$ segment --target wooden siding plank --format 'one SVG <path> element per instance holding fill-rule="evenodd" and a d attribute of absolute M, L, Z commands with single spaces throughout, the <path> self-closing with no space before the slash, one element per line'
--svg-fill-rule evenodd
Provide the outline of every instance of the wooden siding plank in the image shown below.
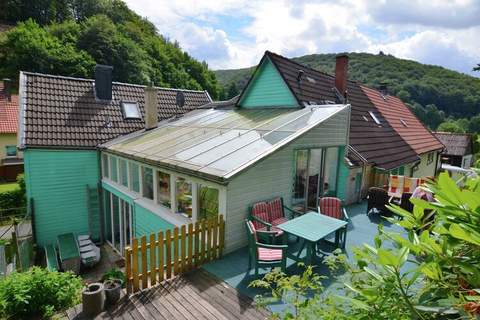
<path fill-rule="evenodd" d="M 181 233 L 180 237 L 181 245 L 181 258 L 180 256 L 181 261 L 179 269 L 179 272 L 184 272 L 187 270 L 186 245 L 186 227 L 187 226 L 183 225 L 181 227 Z"/>
<path fill-rule="evenodd" d="M 193 240 L 194 236 L 193 231 L 193 223 L 192 223 L 188 225 L 188 240 L 187 244 L 188 250 L 187 266 L 187 270 L 191 270 L 192 269 L 192 265 L 193 245 Z"/>
<path fill-rule="evenodd" d="M 159 278 L 159 282 L 162 282 L 164 279 L 164 271 L 165 273 L 164 264 L 164 235 L 162 230 L 158 234 L 158 268 Z"/>
<path fill-rule="evenodd" d="M 178 265 L 179 247 L 179 239 L 178 235 L 179 231 L 177 226 L 176 228 L 175 226 L 173 234 L 173 271 L 174 275 L 178 275 L 179 271 Z"/>
<path fill-rule="evenodd" d="M 148 286 L 148 275 L 147 266 L 148 268 L 147 261 L 147 250 L 146 241 L 146 237 L 145 235 L 141 237 L 141 253 L 142 269 L 142 273 L 141 277 L 142 281 L 142 289 L 146 289 Z"/>

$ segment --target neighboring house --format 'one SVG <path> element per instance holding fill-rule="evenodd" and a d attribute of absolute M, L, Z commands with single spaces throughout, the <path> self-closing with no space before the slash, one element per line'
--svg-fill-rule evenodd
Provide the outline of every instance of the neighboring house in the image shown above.
<path fill-rule="evenodd" d="M 306 106 L 294 103 L 286 108 L 281 102 L 264 107 L 251 105 L 241 105 L 235 109 L 230 103 L 212 103 L 206 92 L 184 91 L 187 111 L 197 108 L 181 117 L 176 117 L 175 95 L 179 91 L 113 83 L 113 99 L 97 96 L 108 85 L 102 79 L 88 80 L 22 73 L 20 79 L 20 87 L 23 130 L 21 136 L 22 146 L 25 150 L 27 195 L 34 205 L 36 239 L 40 246 L 55 242 L 56 235 L 67 232 L 91 233 L 97 238 L 104 237 L 118 252 L 122 252 L 132 238 L 221 214 L 225 216 L 226 230 L 225 237 L 226 253 L 246 245 L 245 219 L 253 202 L 282 196 L 287 206 L 300 204 L 316 208 L 317 190 L 305 194 L 305 181 L 318 181 L 320 167 L 312 166 L 313 171 L 305 167 L 306 161 L 313 163 L 328 158 L 321 173 L 329 177 L 333 188 L 348 139 L 349 106 L 342 104 L 313 104 Z M 103 218 L 98 208 L 92 208 L 92 203 L 103 203 Z M 283 92 L 278 88 L 271 88 L 273 94 Z"/>
<path fill-rule="evenodd" d="M 445 149 L 442 153 L 442 162 L 447 164 L 466 169 L 470 168 L 472 164 L 473 158 L 473 143 L 471 134 L 465 134 L 442 132 L 435 132 L 436 137 L 445 145 Z"/>
<path fill-rule="evenodd" d="M 5 79 L 0 82 L 0 182 L 12 182 L 16 180 L 18 174 L 23 173 L 23 164 L 22 153 L 17 150 L 18 109 L 18 95 L 11 95 L 11 83 L 9 79 Z"/>
<path fill-rule="evenodd" d="M 38 245 L 43 246 L 54 242 L 58 234 L 72 232 L 76 234 L 91 233 L 94 238 L 101 239 L 103 222 L 99 205 L 99 186 L 101 181 L 100 156 L 98 145 L 115 138 L 144 128 L 144 86 L 111 82 L 111 68 L 98 68 L 95 80 L 72 78 L 24 72 L 20 74 L 19 92 L 20 102 L 20 115 L 19 146 L 24 151 L 26 188 L 29 202 L 34 208 L 34 228 Z M 157 119 L 165 119 L 194 109 L 212 101 L 206 91 L 198 91 L 158 88 Z M 164 222 L 153 215 L 144 215 L 140 212 L 132 223 L 140 225 L 146 224 L 154 228 Z M 184 93 L 185 105 L 181 110 L 176 107 L 176 94 L 180 91 Z"/>

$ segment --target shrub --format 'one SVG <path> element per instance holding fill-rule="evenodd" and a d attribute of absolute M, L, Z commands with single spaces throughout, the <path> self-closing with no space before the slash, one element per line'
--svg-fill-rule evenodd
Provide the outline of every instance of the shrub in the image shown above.
<path fill-rule="evenodd" d="M 80 302 L 80 293 L 83 285 L 81 279 L 71 273 L 62 273 L 37 267 L 35 267 L 24 273 L 13 273 L 4 279 L 0 281 L 0 316 L 3 318 L 24 319 L 39 318 L 49 318 L 57 311 L 71 307 Z"/>
<path fill-rule="evenodd" d="M 13 190 L 0 193 L 0 208 L 5 209 L 12 209 L 12 210 L 2 214 L 11 215 L 24 213 L 23 207 L 27 206 L 26 205 L 26 190 L 24 177 L 23 173 L 17 176 L 17 182 L 20 187 Z M 17 209 L 21 207 L 23 209 Z"/>
<path fill-rule="evenodd" d="M 115 268 L 111 268 L 109 271 L 105 272 L 101 279 L 103 283 L 105 280 L 118 279 L 122 281 L 122 287 L 125 287 L 126 282 L 126 278 L 123 272 L 122 271 Z"/>

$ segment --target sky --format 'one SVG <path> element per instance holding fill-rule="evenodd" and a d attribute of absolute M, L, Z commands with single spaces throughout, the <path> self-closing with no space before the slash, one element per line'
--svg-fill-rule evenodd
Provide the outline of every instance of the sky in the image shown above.
<path fill-rule="evenodd" d="M 257 64 L 266 49 L 288 57 L 317 53 L 360 52 L 377 53 L 381 51 L 398 57 L 441 66 L 480 77 L 480 72 L 473 72 L 472 68 L 480 62 L 480 0 L 299 0 L 293 1 L 271 0 L 225 0 L 221 1 L 197 0 L 126 0 L 129 7 L 155 24 L 159 32 L 171 40 L 177 40 L 182 48 L 194 57 L 207 62 L 211 69 L 226 69 L 248 67 Z"/>

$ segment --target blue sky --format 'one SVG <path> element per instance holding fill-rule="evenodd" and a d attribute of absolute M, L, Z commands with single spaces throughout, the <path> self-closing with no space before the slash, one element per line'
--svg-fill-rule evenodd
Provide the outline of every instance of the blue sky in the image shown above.
<path fill-rule="evenodd" d="M 319 1 L 299 0 L 295 1 L 265 0 L 261 1 L 249 0 L 198 1 L 194 0 L 127 0 L 128 5 L 139 14 L 146 17 L 155 24 L 161 34 L 178 41 L 182 48 L 198 59 L 205 60 L 212 69 L 240 68 L 257 64 L 264 51 L 269 50 L 290 57 L 313 53 L 360 52 L 377 53 L 381 50 L 399 57 L 441 66 L 480 77 L 480 72 L 472 72 L 472 68 L 480 61 L 480 0 L 327 0 Z"/>

